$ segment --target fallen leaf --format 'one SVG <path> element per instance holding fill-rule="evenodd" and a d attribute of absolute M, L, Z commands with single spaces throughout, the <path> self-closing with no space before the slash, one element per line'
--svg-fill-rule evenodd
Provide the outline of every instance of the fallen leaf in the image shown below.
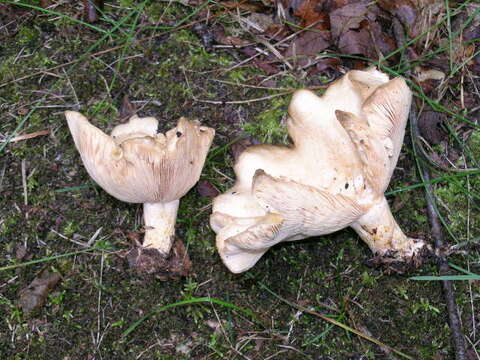
<path fill-rule="evenodd" d="M 280 41 L 287 37 L 288 36 L 290 32 L 288 27 L 287 26 L 283 24 L 279 25 L 278 24 L 274 24 L 266 29 L 263 34 L 266 38 L 271 39 L 276 41 Z"/>
<path fill-rule="evenodd" d="M 37 309 L 41 308 L 45 303 L 48 295 L 61 279 L 60 274 L 53 272 L 48 271 L 50 270 L 44 270 L 31 282 L 29 286 L 21 290 L 19 294 L 20 296 L 19 304 L 25 314 L 28 314 Z"/>
<path fill-rule="evenodd" d="M 122 100 L 122 105 L 121 103 L 119 118 L 120 121 L 124 121 L 128 119 L 136 113 L 136 106 L 130 102 L 129 97 L 126 93 Z"/>
<path fill-rule="evenodd" d="M 422 82 L 428 80 L 436 80 L 440 81 L 444 80 L 445 76 L 445 73 L 439 70 L 433 69 L 427 69 L 423 67 L 417 66 L 414 68 L 416 74 L 414 77 L 417 82 Z"/>
<path fill-rule="evenodd" d="M 444 2 L 435 0 L 397 0 L 393 1 L 389 0 L 379 0 L 377 3 L 380 7 L 394 16 L 401 22 L 410 38 L 414 38 L 428 29 L 437 21 L 437 16 L 443 12 L 444 6 Z M 435 29 L 431 29 L 430 34 L 430 38 L 435 38 Z M 427 39 L 424 37 L 418 40 L 419 44 L 424 42 Z"/>
<path fill-rule="evenodd" d="M 315 28 L 319 30 L 328 30 L 330 25 L 328 15 L 324 10 L 324 4 L 321 2 L 313 0 L 307 0 L 300 3 L 298 7 L 294 11 L 294 15 L 301 19 L 299 26 L 306 27 L 315 24 Z"/>
<path fill-rule="evenodd" d="M 338 49 L 343 53 L 354 55 L 363 55 L 369 58 L 377 58 L 380 48 L 376 43 L 376 38 L 382 39 L 382 43 L 387 44 L 389 41 L 385 38 L 379 25 L 375 23 L 376 16 L 368 2 L 361 1 L 344 6 L 335 10 L 330 13 L 331 32 L 333 41 L 336 42 Z"/>
<path fill-rule="evenodd" d="M 368 4 L 364 1 L 360 2 L 346 5 L 331 12 L 330 15 L 331 31 L 333 39 L 338 39 L 345 33 L 351 30 L 359 30 L 361 26 L 362 21 L 364 21 L 368 12 Z"/>
<path fill-rule="evenodd" d="M 218 26 L 214 28 L 213 34 L 213 38 L 216 43 L 224 45 L 234 46 L 241 47 L 246 46 L 251 43 L 248 41 L 235 36 L 229 35 L 226 34 L 224 29 L 222 26 Z"/>
<path fill-rule="evenodd" d="M 283 55 L 288 58 L 295 56 L 302 56 L 316 55 L 326 49 L 330 46 L 329 36 L 328 32 L 307 31 L 299 36 L 292 42 L 287 50 Z"/>
<path fill-rule="evenodd" d="M 337 46 L 341 53 L 349 54 L 354 55 L 363 55 L 368 58 L 377 58 L 377 55 L 372 45 L 372 40 L 368 31 L 365 27 L 363 27 L 357 31 L 351 30 L 344 32 L 338 39 Z"/>
<path fill-rule="evenodd" d="M 22 260 L 26 257 L 27 253 L 27 248 L 22 244 L 18 246 L 17 246 L 15 254 L 16 259 L 21 260 Z"/>
<path fill-rule="evenodd" d="M 87 22 L 92 23 L 98 21 L 99 18 L 97 9 L 102 10 L 104 5 L 104 0 L 83 0 L 84 8 L 84 17 Z"/>
<path fill-rule="evenodd" d="M 428 143 L 432 145 L 436 145 L 446 138 L 447 134 L 442 130 L 442 124 L 446 119 L 446 114 L 442 113 L 431 110 L 426 110 L 428 111 L 423 111 L 419 117 L 418 122 L 420 134 Z"/>
<path fill-rule="evenodd" d="M 219 4 L 229 9 L 236 9 L 253 12 L 260 12 L 264 10 L 264 7 L 258 4 L 255 4 L 251 2 L 225 1 L 224 1 Z"/>
<path fill-rule="evenodd" d="M 248 16 L 244 18 L 242 18 L 243 22 L 251 29 L 259 33 L 263 33 L 270 27 L 276 25 L 275 20 L 273 15 L 269 15 L 260 13 L 253 13 Z"/>
<path fill-rule="evenodd" d="M 379 52 L 384 55 L 386 55 L 396 50 L 398 46 L 395 40 L 384 31 L 380 25 L 380 21 L 378 19 L 369 23 L 369 32 L 378 55 L 378 51 Z"/>
<path fill-rule="evenodd" d="M 297 31 L 298 27 L 303 28 L 309 27 L 307 30 L 295 37 L 283 55 L 288 58 L 297 57 L 297 64 L 302 67 L 309 66 L 312 62 L 305 56 L 315 56 L 326 49 L 331 45 L 330 24 L 330 20 L 328 14 L 325 10 L 325 4 L 330 1 L 324 2 L 313 0 L 292 0 L 288 2 L 284 0 L 281 5 L 285 7 L 285 12 L 288 22 L 293 23 L 298 26 L 292 28 L 293 31 Z"/>
<path fill-rule="evenodd" d="M 398 0 L 394 1 L 388 0 L 379 0 L 378 4 L 381 7 L 392 14 L 392 15 L 397 17 L 407 30 L 410 36 L 413 37 L 417 35 L 418 29 L 415 25 L 416 20 L 419 14 L 418 10 L 413 1 L 409 0 Z"/>
<path fill-rule="evenodd" d="M 197 184 L 197 190 L 200 195 L 204 197 L 213 198 L 217 196 L 220 192 L 219 191 L 210 181 L 206 180 L 200 180 Z"/>
<path fill-rule="evenodd" d="M 325 57 L 319 60 L 316 64 L 314 68 L 309 71 L 309 76 L 311 76 L 319 74 L 327 74 L 330 78 L 332 74 L 333 73 L 337 71 L 338 71 L 340 66 L 341 66 L 342 62 L 339 58 Z"/>
<path fill-rule="evenodd" d="M 272 75 L 277 73 L 280 72 L 280 69 L 273 65 L 269 62 L 260 60 L 258 59 L 254 59 L 253 61 L 253 65 L 259 69 L 263 71 L 268 75 Z"/>

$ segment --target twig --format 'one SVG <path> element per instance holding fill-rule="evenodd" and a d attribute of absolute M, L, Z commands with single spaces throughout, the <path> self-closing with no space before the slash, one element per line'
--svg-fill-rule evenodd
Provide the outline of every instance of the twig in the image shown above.
<path fill-rule="evenodd" d="M 24 201 L 24 205 L 28 205 L 28 194 L 26 176 L 26 163 L 25 159 L 22 159 L 21 164 L 21 168 L 22 182 Z"/>
<path fill-rule="evenodd" d="M 350 332 L 379 346 L 386 348 L 400 356 L 406 359 L 414 360 L 413 358 L 406 354 L 396 349 L 391 347 L 372 337 L 356 329 L 350 327 L 336 320 L 321 314 L 315 311 L 295 303 L 291 302 L 284 298 L 280 296 L 268 288 L 264 283 L 258 282 L 261 288 L 265 290 L 276 298 L 290 306 L 295 308 L 306 313 L 310 314 Z"/>
<path fill-rule="evenodd" d="M 278 87 L 258 86 L 256 85 L 246 84 L 230 81 L 215 79 L 213 81 L 225 84 L 234 86 L 238 86 L 247 88 L 262 89 L 266 90 L 285 91 L 290 91 L 292 92 L 298 90 L 298 88 Z M 313 90 L 324 89 L 328 87 L 328 85 L 315 85 L 317 86 L 303 87 L 306 89 Z"/>
<path fill-rule="evenodd" d="M 10 143 L 28 139 L 34 138 L 36 137 L 50 134 L 52 132 L 49 130 L 43 130 L 32 133 L 23 135 L 16 136 L 10 139 L 9 141 Z M 0 142 L 6 142 L 6 140 L 2 139 Z"/>
<path fill-rule="evenodd" d="M 0 192 L 2 191 L 3 185 L 3 181 L 5 174 L 7 166 L 7 162 L 5 161 L 3 166 L 0 172 Z"/>
<path fill-rule="evenodd" d="M 435 252 L 437 255 L 437 263 L 441 273 L 445 272 L 449 270 L 449 266 L 445 256 L 440 250 L 443 246 L 444 240 L 444 236 L 439 217 L 436 210 L 436 204 L 432 189 L 431 179 L 429 170 L 422 162 L 417 162 L 425 189 L 426 194 L 427 210 L 431 231 L 434 241 Z M 455 356 L 456 360 L 466 360 L 466 355 L 464 337 L 462 330 L 461 323 L 455 299 L 452 281 L 448 280 L 442 280 L 442 288 L 447 305 L 447 309 L 449 317 L 449 323 L 455 349 Z M 412 143 L 414 153 L 421 149 L 420 138 L 420 134 L 418 124 L 417 110 L 415 102 L 413 101 L 411 107 L 409 119 L 410 119 L 410 124 Z M 405 43 L 405 38 L 403 28 L 398 19 L 394 17 L 393 22 L 394 33 L 397 40 L 397 46 L 402 47 Z M 412 74 L 409 69 L 404 75 L 409 76 Z M 419 151 L 420 155 L 423 152 Z"/>
<path fill-rule="evenodd" d="M 200 99 L 193 95 L 193 91 L 191 87 L 190 88 L 190 83 L 187 76 L 186 75 L 185 71 L 183 71 L 185 79 L 187 86 L 192 93 L 192 97 L 194 101 L 203 103 L 216 104 L 214 105 L 237 104 L 244 104 L 261 101 L 267 100 L 280 96 L 284 96 L 289 94 L 293 92 L 293 90 L 265 96 L 257 98 L 245 100 L 235 100 L 231 101 L 215 100 Z"/>
<path fill-rule="evenodd" d="M 432 235 L 434 239 L 434 245 L 437 256 L 437 263 L 441 274 L 447 272 L 450 268 L 444 254 L 440 251 L 444 243 L 444 236 L 440 221 L 436 211 L 436 204 L 432 189 L 432 184 L 428 183 L 430 180 L 430 172 L 428 168 L 420 162 L 418 162 L 422 177 L 425 185 L 427 208 L 427 212 L 431 228 Z M 452 281 L 448 280 L 441 280 L 444 295 L 446 300 L 450 326 L 455 350 L 455 356 L 456 360 L 466 360 L 465 342 L 460 319 L 454 293 Z M 412 143 L 415 149 L 419 146 L 417 145 L 419 131 L 418 126 L 417 112 L 415 104 L 413 102 L 410 113 L 410 121 L 412 132 Z"/>
<path fill-rule="evenodd" d="M 214 100 L 199 99 L 195 97 L 192 95 L 193 100 L 198 102 L 205 103 L 220 105 L 229 104 L 244 104 L 262 101 L 269 100 L 276 97 L 283 96 L 290 94 L 293 91 L 287 91 L 289 92 L 284 92 L 256 98 L 245 100 L 224 101 Z"/>

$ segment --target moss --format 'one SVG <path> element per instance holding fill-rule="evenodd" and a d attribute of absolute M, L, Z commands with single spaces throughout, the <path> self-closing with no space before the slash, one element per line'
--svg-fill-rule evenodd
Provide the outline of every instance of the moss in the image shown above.
<path fill-rule="evenodd" d="M 254 123 L 248 123 L 244 125 L 244 130 L 254 136 L 260 138 L 263 143 L 286 143 L 288 135 L 286 128 L 286 112 L 289 101 L 289 99 L 285 97 L 278 97 L 271 99 L 269 107 L 257 115 Z"/>
<path fill-rule="evenodd" d="M 95 119 L 95 124 L 102 126 L 111 125 L 115 121 L 118 116 L 118 111 L 116 106 L 106 99 L 104 99 L 93 103 L 87 110 L 86 115 L 88 118 Z"/>
<path fill-rule="evenodd" d="M 19 45 L 26 46 L 34 45 L 38 38 L 39 34 L 38 29 L 37 31 L 34 27 L 28 26 L 22 26 L 19 30 L 16 39 Z"/>
<path fill-rule="evenodd" d="M 449 180 L 445 183 L 435 187 L 435 193 L 439 200 L 439 209 L 445 218 L 451 232 L 459 242 L 465 241 L 480 236 L 480 180 L 479 176 L 474 176 L 468 177 L 464 177 L 454 178 Z"/>

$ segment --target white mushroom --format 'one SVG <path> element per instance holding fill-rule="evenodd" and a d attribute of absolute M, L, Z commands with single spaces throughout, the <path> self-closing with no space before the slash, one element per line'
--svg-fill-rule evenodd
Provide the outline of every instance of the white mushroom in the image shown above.
<path fill-rule="evenodd" d="M 411 101 L 411 93 L 404 80 L 400 78 L 389 80 L 388 76 L 374 69 L 363 71 L 351 71 L 330 86 L 321 98 L 307 90 L 299 90 L 293 96 L 289 109 L 288 131 L 293 143 L 292 147 L 265 145 L 252 146 L 243 152 L 235 165 L 236 182 L 233 188 L 215 198 L 210 222 L 213 230 L 217 233 L 216 242 L 219 253 L 224 263 L 233 272 L 238 273 L 250 269 L 270 247 L 282 241 L 289 241 L 327 234 L 351 226 L 376 254 L 391 257 L 401 261 L 408 261 L 415 257 L 425 245 L 423 241 L 409 238 L 403 233 L 394 219 L 384 195 L 399 156 Z"/>
<path fill-rule="evenodd" d="M 132 203 L 143 203 L 144 209 L 145 233 L 143 248 L 154 249 L 164 257 L 169 254 L 174 238 L 176 217 L 180 198 L 185 195 L 198 180 L 209 148 L 214 136 L 214 130 L 200 125 L 196 122 L 181 118 L 176 127 L 163 134 L 157 133 L 158 121 L 152 117 L 140 118 L 134 114 L 127 123 L 116 126 L 109 136 L 91 124 L 81 113 L 66 110 L 65 115 L 77 149 L 90 176 L 109 194 L 122 201 Z"/>

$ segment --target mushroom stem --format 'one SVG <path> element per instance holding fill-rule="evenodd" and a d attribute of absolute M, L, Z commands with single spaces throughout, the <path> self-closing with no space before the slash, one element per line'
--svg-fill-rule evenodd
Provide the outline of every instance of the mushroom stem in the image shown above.
<path fill-rule="evenodd" d="M 388 202 L 383 196 L 378 203 L 370 208 L 368 212 L 355 221 L 351 226 L 365 242 L 375 254 L 394 257 L 398 260 L 407 260 L 418 254 L 425 244 L 422 240 L 415 239 L 407 237 L 402 231 L 393 217 Z"/>
<path fill-rule="evenodd" d="M 175 226 L 178 208 L 179 204 L 179 200 L 175 200 L 167 203 L 144 203 L 144 219 L 146 230 L 143 245 L 145 248 L 156 249 L 163 255 L 168 255 L 172 246 L 175 232 Z"/>

